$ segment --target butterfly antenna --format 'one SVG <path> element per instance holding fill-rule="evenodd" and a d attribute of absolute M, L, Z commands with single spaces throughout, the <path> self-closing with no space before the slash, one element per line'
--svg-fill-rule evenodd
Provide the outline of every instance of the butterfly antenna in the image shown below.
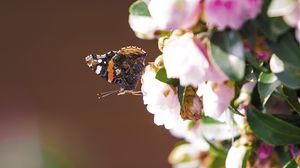
<path fill-rule="evenodd" d="M 106 97 L 115 93 L 119 92 L 119 90 L 115 90 L 111 91 L 103 92 L 99 94 L 99 92 L 97 95 L 99 100 L 100 99 Z"/>

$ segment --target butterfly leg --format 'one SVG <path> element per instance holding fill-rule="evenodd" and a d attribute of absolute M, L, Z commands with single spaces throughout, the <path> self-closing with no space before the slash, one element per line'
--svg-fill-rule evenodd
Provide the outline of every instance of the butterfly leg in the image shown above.
<path fill-rule="evenodd" d="M 142 91 L 138 91 L 128 90 L 119 90 L 121 91 L 117 94 L 120 95 L 131 94 L 132 95 L 141 96 L 142 95 Z"/>
<path fill-rule="evenodd" d="M 143 95 L 142 91 L 132 91 L 131 93 L 132 95 L 141 96 Z"/>

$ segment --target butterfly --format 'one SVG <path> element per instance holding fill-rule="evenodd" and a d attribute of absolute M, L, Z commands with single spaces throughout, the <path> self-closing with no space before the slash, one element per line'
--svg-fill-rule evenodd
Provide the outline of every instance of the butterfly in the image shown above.
<path fill-rule="evenodd" d="M 111 83 L 118 86 L 120 88 L 119 90 L 106 92 L 101 94 L 101 98 L 111 94 L 118 92 L 118 95 L 129 93 L 137 95 L 142 93 L 139 91 L 135 91 L 138 84 L 141 78 L 141 76 L 145 68 L 145 60 L 147 53 L 142 49 L 138 47 L 134 46 L 127 46 L 129 47 L 124 47 L 117 51 L 111 51 L 106 53 L 102 55 L 92 54 L 86 57 L 85 60 L 88 66 L 99 76 Z"/>

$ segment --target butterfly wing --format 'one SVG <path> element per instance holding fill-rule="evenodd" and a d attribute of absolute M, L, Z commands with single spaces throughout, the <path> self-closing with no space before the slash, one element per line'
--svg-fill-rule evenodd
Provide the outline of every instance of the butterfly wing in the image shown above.
<path fill-rule="evenodd" d="M 86 61 L 88 66 L 100 76 L 109 82 L 118 86 L 123 90 L 134 90 L 140 80 L 143 71 L 145 67 L 145 63 L 144 62 L 147 55 L 145 51 L 140 48 L 132 46 L 128 46 L 130 47 L 125 47 L 119 50 L 120 51 L 115 51 L 109 52 L 103 55 L 92 54 L 86 57 Z"/>
<path fill-rule="evenodd" d="M 114 83 L 118 85 L 124 90 L 134 90 L 140 80 L 143 71 L 145 67 L 145 64 L 146 52 L 140 48 L 132 46 L 128 47 L 125 47 L 119 50 L 116 55 L 112 58 L 113 63 L 114 61 L 115 69 L 115 75 L 114 79 L 112 83 Z"/>
<path fill-rule="evenodd" d="M 102 55 L 92 54 L 86 57 L 85 59 L 88 66 L 98 75 L 106 80 L 108 80 L 108 73 L 107 69 L 109 61 L 115 56 L 116 52 L 117 51 L 113 51 Z"/>

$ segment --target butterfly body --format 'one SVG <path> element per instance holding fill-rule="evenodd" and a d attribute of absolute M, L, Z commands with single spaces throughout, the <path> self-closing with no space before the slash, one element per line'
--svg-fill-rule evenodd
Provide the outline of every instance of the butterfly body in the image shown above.
<path fill-rule="evenodd" d="M 145 59 L 147 55 L 145 51 L 140 48 L 132 46 L 122 48 L 118 51 L 111 51 L 107 53 L 102 55 L 92 54 L 86 57 L 86 61 L 88 66 L 98 75 L 109 82 L 120 87 L 120 90 L 125 91 L 130 91 L 135 90 L 137 85 L 140 80 L 143 71 L 145 67 Z"/>

